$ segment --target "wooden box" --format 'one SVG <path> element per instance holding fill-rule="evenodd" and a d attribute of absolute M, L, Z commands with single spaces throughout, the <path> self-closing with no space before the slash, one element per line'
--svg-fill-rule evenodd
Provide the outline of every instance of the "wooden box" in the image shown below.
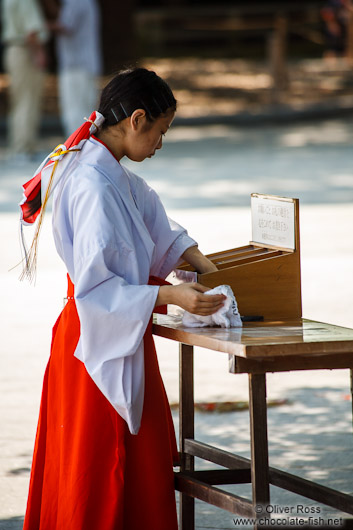
<path fill-rule="evenodd" d="M 302 317 L 300 259 L 299 212 L 299 200 L 268 195 L 252 194 L 251 199 L 252 223 L 252 241 L 244 246 L 208 255 L 210 260 L 219 268 L 217 272 L 197 275 L 197 281 L 205 286 L 214 287 L 223 284 L 230 285 L 238 302 L 239 311 L 242 316 L 260 316 L 267 320 L 278 320 Z M 194 270 L 189 265 L 178 267 L 183 270 Z"/>

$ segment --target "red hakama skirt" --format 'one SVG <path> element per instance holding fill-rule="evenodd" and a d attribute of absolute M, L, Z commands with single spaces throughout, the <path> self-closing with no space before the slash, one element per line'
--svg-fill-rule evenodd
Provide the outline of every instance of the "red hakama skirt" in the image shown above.
<path fill-rule="evenodd" d="M 173 462 L 177 457 L 177 451 L 174 430 L 169 406 L 160 373 L 152 335 L 152 322 L 148 326 L 144 338 L 145 372 L 145 395 L 141 426 L 138 435 L 131 435 L 126 424 L 101 392 L 88 374 L 83 363 L 73 356 L 80 334 L 80 324 L 73 296 L 73 285 L 69 280 L 68 302 L 54 326 L 50 360 L 45 373 L 39 419 L 35 444 L 27 508 L 23 530 L 177 530 L 177 522 L 173 476 Z"/>

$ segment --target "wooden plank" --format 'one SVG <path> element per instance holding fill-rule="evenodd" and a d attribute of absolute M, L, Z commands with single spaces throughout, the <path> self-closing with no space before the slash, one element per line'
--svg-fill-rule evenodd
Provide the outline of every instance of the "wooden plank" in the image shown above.
<path fill-rule="evenodd" d="M 250 470 L 250 460 L 213 446 L 211 446 L 200 441 L 192 439 L 184 439 L 185 451 L 189 454 L 214 463 L 221 466 L 229 468 L 245 469 Z"/>
<path fill-rule="evenodd" d="M 193 355 L 193 348 L 192 346 L 181 343 L 179 347 L 179 399 L 180 403 L 179 408 L 179 438 L 181 457 L 181 464 L 180 469 L 183 471 L 194 471 L 194 457 L 184 452 L 184 438 L 194 438 L 194 378 Z M 194 530 L 195 521 L 194 506 L 194 499 L 186 494 L 181 493 L 180 498 L 179 510 L 181 530 Z"/>
<path fill-rule="evenodd" d="M 267 506 L 270 501 L 269 476 L 268 453 L 267 426 L 266 389 L 266 374 L 249 374 L 249 400 L 250 422 L 251 444 L 251 467 L 252 489 L 252 497 L 254 506 L 258 505 Z"/>
<path fill-rule="evenodd" d="M 338 354 L 353 353 L 353 330 L 341 327 L 303 319 L 295 319 L 247 323 L 241 328 L 224 329 L 220 328 L 188 328 L 183 326 L 180 318 L 169 315 L 155 315 L 153 334 L 188 344 L 202 347 L 251 359 L 261 360 L 277 357 L 282 358 L 295 355 L 299 358 L 307 356 Z"/>
<path fill-rule="evenodd" d="M 215 262 L 219 270 L 223 270 L 229 267 L 243 265 L 250 263 L 283 255 L 283 252 L 279 250 L 271 250 L 271 251 L 266 248 L 262 250 L 255 251 L 250 254 L 246 256 L 241 255 L 235 258 L 232 258 L 222 262 Z"/>
<path fill-rule="evenodd" d="M 155 315 L 156 319 L 153 325 L 153 334 L 179 342 L 195 346 L 199 346 L 213 350 L 228 353 L 233 353 L 241 355 L 245 355 L 245 349 L 242 345 L 230 341 L 226 343 L 216 336 L 209 337 L 209 331 L 215 328 L 199 328 L 197 333 L 195 332 L 195 328 L 183 328 L 180 322 L 178 323 L 170 316 L 161 324 L 161 315 Z M 201 329 L 204 330 L 200 333 Z"/>
<path fill-rule="evenodd" d="M 255 248 L 252 246 L 250 247 L 246 247 L 241 251 L 237 250 L 231 253 L 225 252 L 226 256 L 221 256 L 215 259 L 212 259 L 213 263 L 217 264 L 217 265 L 230 262 L 235 261 L 244 257 L 260 255 L 267 252 L 267 248 L 263 247 Z"/>
<path fill-rule="evenodd" d="M 285 472 L 270 467 L 269 473 L 270 477 L 270 483 L 273 485 L 303 496 L 325 505 L 333 507 L 346 513 L 353 514 L 353 496 L 335 490 Z"/>
<path fill-rule="evenodd" d="M 207 256 L 212 262 L 217 263 L 217 260 L 222 260 L 222 259 L 253 251 L 258 249 L 254 249 L 253 245 L 247 245 L 235 248 L 215 253 L 209 254 Z M 195 268 L 189 264 L 185 262 L 178 266 L 178 269 L 182 270 L 195 271 Z"/>
<path fill-rule="evenodd" d="M 353 496 L 332 489 L 272 467 L 269 467 L 269 480 L 271 484 L 300 495 L 303 495 L 310 499 L 344 511 L 347 513 L 352 513 L 353 500 Z M 185 440 L 185 445 L 186 449 L 189 453 L 222 466 L 230 468 L 249 467 L 251 463 L 250 459 L 236 455 L 227 451 L 217 448 L 196 440 Z"/>
<path fill-rule="evenodd" d="M 180 417 L 179 422 L 180 430 L 179 434 L 180 450 L 184 452 L 184 438 L 194 438 L 194 378 L 193 355 L 193 348 L 192 346 L 181 343 L 179 355 L 180 371 L 179 387 L 180 397 L 179 415 Z M 193 460 L 187 458 L 183 464 L 183 469 L 193 470 Z"/>
<path fill-rule="evenodd" d="M 252 241 L 248 242 L 256 248 L 266 248 L 270 250 L 279 250 L 288 253 L 294 253 L 295 251 L 296 250 L 286 248 L 279 245 L 262 244 L 254 241 Z"/>
<path fill-rule="evenodd" d="M 250 467 L 247 469 L 215 469 L 209 470 L 185 471 L 182 472 L 183 476 L 190 477 L 194 478 L 204 483 L 212 485 L 226 485 L 250 483 L 251 481 L 251 474 Z"/>
<path fill-rule="evenodd" d="M 258 361 L 229 355 L 229 371 L 234 374 L 245 373 L 260 373 L 307 370 L 326 369 L 338 369 L 353 368 L 353 353 L 333 353 L 335 354 L 311 356 L 294 356 L 276 357 Z"/>
<path fill-rule="evenodd" d="M 215 252 L 217 253 L 212 253 L 207 255 L 211 261 L 217 261 L 218 259 L 222 259 L 231 256 L 235 256 L 239 254 L 243 254 L 248 252 L 252 252 L 257 249 L 254 249 L 253 245 L 247 244 L 242 246 L 223 251 Z"/>
<path fill-rule="evenodd" d="M 192 477 L 186 476 L 182 472 L 174 474 L 175 480 L 175 488 L 179 491 L 193 498 L 199 499 L 205 502 L 221 508 L 230 512 L 249 517 L 253 516 L 253 509 L 252 504 L 249 500 L 214 487 L 200 481 Z M 191 527 L 182 527 L 186 530 L 190 530 Z"/>
<path fill-rule="evenodd" d="M 352 424 L 353 422 L 353 368 L 351 368 L 350 371 L 351 390 L 352 409 Z"/>

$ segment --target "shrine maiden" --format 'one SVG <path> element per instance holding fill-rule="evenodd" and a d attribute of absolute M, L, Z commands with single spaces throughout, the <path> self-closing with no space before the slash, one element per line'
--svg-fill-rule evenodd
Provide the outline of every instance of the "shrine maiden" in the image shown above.
<path fill-rule="evenodd" d="M 53 231 L 57 251 L 68 269 L 68 301 L 54 328 L 51 354 L 45 375 L 24 530 L 177 530 L 177 523 L 172 466 L 178 457 L 171 415 L 159 369 L 152 337 L 151 314 L 158 307 L 172 302 L 195 314 L 211 315 L 223 305 L 224 296 L 205 295 L 206 288 L 198 284 L 170 285 L 163 281 L 181 260 L 186 260 L 200 272 L 215 271 L 215 267 L 198 249 L 196 243 L 181 226 L 169 219 L 157 195 L 142 179 L 119 163 L 124 156 L 138 162 L 152 156 L 162 147 L 162 137 L 171 125 L 176 109 L 176 102 L 168 85 L 153 72 L 143 69 L 134 69 L 118 73 L 103 91 L 98 112 L 93 112 L 89 120 L 50 155 L 33 179 L 24 186 L 25 197 L 21 206 L 23 223 L 40 223 L 49 194 L 53 194 Z M 30 255 L 27 262 L 28 272 L 33 265 Z"/>

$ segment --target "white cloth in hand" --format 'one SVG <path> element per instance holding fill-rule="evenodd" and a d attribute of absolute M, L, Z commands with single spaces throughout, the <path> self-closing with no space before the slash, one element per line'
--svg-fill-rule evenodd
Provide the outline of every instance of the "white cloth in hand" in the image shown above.
<path fill-rule="evenodd" d="M 242 323 L 238 309 L 236 300 L 232 290 L 229 285 L 221 285 L 204 293 L 207 295 L 214 295 L 222 294 L 226 296 L 223 306 L 214 314 L 207 316 L 192 314 L 186 311 L 184 312 L 182 322 L 185 327 L 191 327 L 220 326 L 224 328 L 237 327 L 241 327 Z"/>

